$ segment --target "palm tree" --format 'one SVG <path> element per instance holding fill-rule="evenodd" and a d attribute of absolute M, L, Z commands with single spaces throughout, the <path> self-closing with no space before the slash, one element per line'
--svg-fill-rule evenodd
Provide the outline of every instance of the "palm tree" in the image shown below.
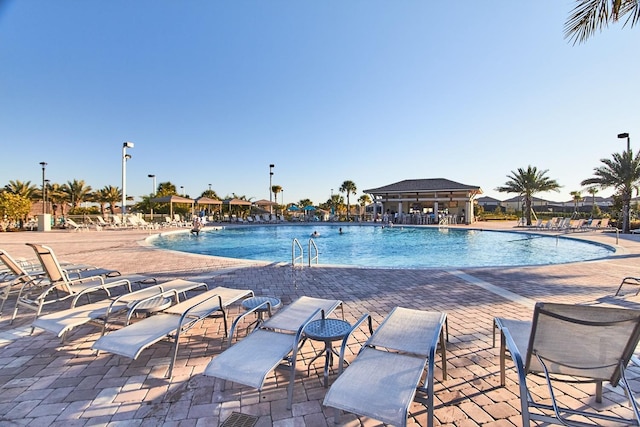
<path fill-rule="evenodd" d="M 353 181 L 347 180 L 342 183 L 342 184 L 339 190 L 340 192 L 344 192 L 346 193 L 347 205 L 347 221 L 349 221 L 350 195 L 351 194 L 356 195 L 356 191 L 357 191 L 356 185 Z"/>
<path fill-rule="evenodd" d="M 68 194 L 71 201 L 71 210 L 73 210 L 80 204 L 87 199 L 92 190 L 91 186 L 85 185 L 85 180 L 78 180 L 74 179 L 73 181 L 69 181 L 62 186 L 62 190 Z"/>
<path fill-rule="evenodd" d="M 362 194 L 358 199 L 359 205 L 363 210 L 365 208 L 367 204 L 371 202 L 370 196 L 366 194 Z M 362 209 L 360 212 L 360 215 L 362 215 Z"/>
<path fill-rule="evenodd" d="M 620 198 L 622 202 L 622 210 L 623 222 L 622 233 L 629 233 L 629 217 L 630 203 L 634 189 L 638 194 L 638 186 L 640 183 L 640 152 L 634 156 L 632 150 L 627 150 L 622 153 L 613 153 L 612 159 L 600 159 L 604 165 L 594 169 L 594 177 L 582 181 L 581 185 L 596 185 L 603 189 L 609 187 L 613 187 Z"/>
<path fill-rule="evenodd" d="M 592 197 L 592 208 L 591 213 L 592 217 L 596 215 L 596 213 L 600 213 L 599 207 L 597 207 L 595 200 L 595 196 L 599 191 L 597 187 L 593 186 L 592 186 L 587 189 L 587 191 Z"/>
<path fill-rule="evenodd" d="M 47 188 L 47 193 L 48 199 L 52 204 L 53 217 L 57 217 L 57 212 L 59 206 L 63 217 L 65 213 L 65 204 L 68 200 L 68 194 L 63 191 L 63 186 L 57 183 L 50 183 Z"/>
<path fill-rule="evenodd" d="M 527 169 L 519 168 L 517 172 L 511 171 L 511 175 L 508 175 L 509 180 L 501 187 L 496 188 L 496 191 L 510 193 L 516 193 L 524 198 L 524 206 L 527 225 L 531 225 L 532 207 L 531 209 L 533 194 L 540 192 L 553 191 L 559 191 L 560 186 L 556 181 L 545 176 L 548 170 L 538 171 L 536 167 L 529 165 Z"/>
<path fill-rule="evenodd" d="M 583 198 L 581 194 L 581 191 L 571 191 L 570 194 L 572 196 L 574 203 L 574 214 L 578 213 L 577 212 L 578 203 L 582 200 L 583 200 Z"/>
<path fill-rule="evenodd" d="M 565 38 L 572 40 L 574 44 L 584 42 L 596 32 L 608 27 L 609 24 L 618 22 L 626 16 L 623 26 L 629 25 L 631 28 L 636 24 L 640 18 L 640 4 L 639 0 L 576 0 L 576 5 L 570 14 L 565 24 Z"/>
<path fill-rule="evenodd" d="M 274 196 L 274 201 L 276 204 L 276 208 L 277 206 L 277 199 L 278 201 L 277 195 L 283 190 L 281 186 L 277 185 L 273 185 L 271 188 L 271 190 Z M 276 210 L 276 215 L 277 213 L 277 208 Z"/>
<path fill-rule="evenodd" d="M 5 190 L 13 194 L 19 195 L 27 199 L 33 200 L 42 198 L 42 191 L 38 189 L 35 185 L 32 185 L 30 181 L 23 182 L 19 180 L 10 180 L 9 184 L 5 185 Z"/>
<path fill-rule="evenodd" d="M 104 216 L 105 210 L 105 205 L 109 203 L 109 208 L 111 215 L 115 214 L 115 207 L 119 201 L 121 203 L 122 193 L 118 187 L 114 187 L 109 185 L 102 188 L 94 193 L 95 201 L 99 203 L 100 207 L 101 215 Z"/>

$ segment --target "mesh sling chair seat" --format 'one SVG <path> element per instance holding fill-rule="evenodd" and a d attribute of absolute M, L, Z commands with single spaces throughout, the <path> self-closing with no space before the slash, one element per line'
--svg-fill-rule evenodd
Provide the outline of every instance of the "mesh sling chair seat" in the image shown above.
<path fill-rule="evenodd" d="M 178 294 L 184 294 L 189 291 L 199 288 L 209 289 L 206 284 L 178 279 L 138 290 L 130 293 L 126 293 L 118 296 L 104 299 L 89 304 L 77 305 L 86 292 L 96 292 L 92 288 L 77 295 L 73 300 L 70 309 L 57 311 L 40 316 L 32 323 L 32 327 L 41 329 L 56 334 L 64 342 L 67 334 L 75 328 L 91 322 L 98 322 L 104 328 L 112 316 L 127 311 L 135 311 L 137 302 L 148 300 L 168 291 L 174 291 Z"/>
<path fill-rule="evenodd" d="M 160 313 L 131 324 L 107 334 L 98 339 L 92 346 L 93 350 L 105 351 L 135 360 L 143 350 L 164 338 L 168 338 L 173 341 L 173 348 L 172 357 L 166 377 L 171 378 L 177 355 L 180 337 L 190 329 L 203 320 L 219 312 L 224 321 L 224 334 L 227 335 L 227 307 L 241 299 L 253 296 L 253 291 L 221 287 L 217 287 L 169 307 Z"/>
<path fill-rule="evenodd" d="M 344 353 L 348 336 L 344 339 L 341 351 L 339 376 L 326 394 L 323 405 L 376 419 L 392 425 L 406 426 L 409 408 L 418 390 L 427 394 L 427 426 L 433 427 L 434 376 L 436 351 L 440 344 L 443 381 L 447 378 L 446 363 L 446 342 L 445 335 L 446 313 L 434 312 L 395 307 L 362 347 L 357 356 L 342 373 Z M 352 329 L 353 332 L 366 317 L 366 314 Z M 334 422 L 338 424 L 340 413 L 336 411 Z M 420 386 L 422 379 L 424 384 Z"/>
<path fill-rule="evenodd" d="M 290 376 L 288 390 L 287 408 L 291 408 L 293 396 L 293 388 L 295 380 L 297 354 L 303 338 L 302 333 L 305 325 L 314 320 L 325 316 L 329 314 L 343 303 L 339 300 L 331 300 L 302 296 L 262 323 L 247 336 L 213 358 L 204 371 L 204 375 L 221 379 L 224 387 L 224 380 L 230 381 L 257 389 L 261 391 L 267 376 L 278 366 L 283 362 L 288 363 L 290 368 Z M 257 306 L 237 318 L 234 322 L 229 337 L 230 344 L 238 324 L 242 319 L 263 306 Z M 270 304 L 267 300 L 264 305 Z"/>
<path fill-rule="evenodd" d="M 615 422 L 625 425 L 640 425 L 640 414 L 625 374 L 625 370 L 640 339 L 640 310 L 580 305 L 537 303 L 534 310 L 533 321 L 527 322 L 496 318 L 495 323 L 501 333 L 500 364 L 501 382 L 504 386 L 505 357 L 508 350 L 514 362 L 518 376 L 523 426 L 529 426 L 531 420 L 571 426 L 587 426 L 600 425 L 601 421 Z M 622 407 L 614 414 L 601 411 L 563 407 L 558 403 L 556 383 L 579 382 L 595 382 L 595 396 L 597 403 L 602 400 L 602 384 L 605 380 L 615 387 L 619 384 L 624 388 L 630 403 L 629 413 L 620 415 L 626 408 Z M 551 404 L 547 404 L 536 401 L 526 385 L 528 375 L 539 375 L 545 378 Z"/>

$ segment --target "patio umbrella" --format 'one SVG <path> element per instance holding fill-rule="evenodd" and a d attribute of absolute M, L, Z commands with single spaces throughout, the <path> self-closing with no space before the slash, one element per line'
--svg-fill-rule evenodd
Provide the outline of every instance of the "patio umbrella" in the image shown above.
<path fill-rule="evenodd" d="M 150 202 L 157 203 L 170 203 L 170 215 L 173 219 L 173 203 L 180 203 L 191 204 L 191 210 L 193 213 L 194 200 L 192 199 L 176 195 L 167 196 L 156 198 L 151 199 Z"/>
<path fill-rule="evenodd" d="M 286 210 L 293 212 L 298 211 L 301 209 L 297 206 L 295 205 L 293 205 L 291 206 Z"/>
<path fill-rule="evenodd" d="M 306 210 L 307 212 L 316 210 L 317 209 L 313 206 L 305 206 L 304 208 L 305 212 Z"/>

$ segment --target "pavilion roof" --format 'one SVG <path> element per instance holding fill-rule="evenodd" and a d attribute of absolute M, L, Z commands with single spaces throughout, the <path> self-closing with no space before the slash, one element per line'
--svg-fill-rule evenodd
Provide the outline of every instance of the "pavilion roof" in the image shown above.
<path fill-rule="evenodd" d="M 442 178 L 433 178 L 429 179 L 413 179 L 405 180 L 384 186 L 376 188 L 364 190 L 365 193 L 377 194 L 384 193 L 424 192 L 453 191 L 471 191 L 480 194 L 483 192 L 479 186 L 468 185 Z"/>

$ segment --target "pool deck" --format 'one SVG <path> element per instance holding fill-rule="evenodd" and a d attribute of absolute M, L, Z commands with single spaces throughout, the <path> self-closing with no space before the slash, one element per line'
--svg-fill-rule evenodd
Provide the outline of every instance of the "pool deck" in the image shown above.
<path fill-rule="evenodd" d="M 615 292 L 623 276 L 640 276 L 640 235 L 620 235 L 616 246 L 616 234 L 599 232 L 572 233 L 573 236 L 618 247 L 618 251 L 608 259 L 570 264 L 526 267 L 443 269 L 377 269 L 320 266 L 292 269 L 289 264 L 249 262 L 159 250 L 140 242 L 153 232 L 134 230 L 74 231 L 0 233 L 0 247 L 15 257 L 33 258 L 33 251 L 24 243 L 39 243 L 51 246 L 61 260 L 153 276 L 162 281 L 177 278 L 205 282 L 209 285 L 251 289 L 258 295 L 271 295 L 282 299 L 284 306 L 301 295 L 341 299 L 344 303 L 346 321 L 354 322 L 364 313 L 370 313 L 377 325 L 394 306 L 447 312 L 450 338 L 448 345 L 449 378 L 442 383 L 439 368 L 435 375 L 435 424 L 443 426 L 521 426 L 518 391 L 513 368 L 508 369 L 506 388 L 499 385 L 498 349 L 492 347 L 492 319 L 497 316 L 530 320 L 534 302 L 598 303 Z M 11 326 L 8 321 L 15 297 L 10 298 L 0 319 L 0 425 L 129 426 L 145 425 L 208 426 L 220 425 L 234 412 L 258 416 L 257 426 L 333 426 L 334 410 L 323 407 L 322 359 L 314 363 L 308 377 L 306 364 L 323 345 L 317 342 L 304 344 L 292 409 L 286 410 L 286 372 L 279 370 L 268 379 L 262 392 L 229 383 L 225 392 L 214 390 L 214 379 L 201 375 L 208 362 L 225 348 L 221 319 L 208 319 L 188 333 L 182 340 L 172 380 L 164 378 L 169 363 L 170 345 L 155 343 L 134 361 L 104 352 L 97 355 L 90 348 L 101 332 L 94 326 L 84 326 L 73 331 L 64 345 L 51 333 L 39 331 L 29 336 L 32 314 L 22 312 Z M 562 399 L 592 406 L 596 403 L 583 392 L 594 386 L 564 386 Z M 615 411 L 628 411 L 626 404 L 618 405 L 619 395 L 606 389 L 604 402 L 597 407 Z M 344 414 L 340 426 L 375 426 L 381 423 L 351 414 Z M 425 407 L 414 402 L 408 425 L 425 425 Z M 512 223 L 476 223 L 473 228 L 516 230 Z M 633 368 L 632 390 L 640 391 L 640 369 Z M 350 345 L 352 358 L 361 343 L 355 341 Z M 234 305 L 229 314 L 235 318 L 242 310 Z M 330 382 L 336 378 L 332 370 Z"/>

